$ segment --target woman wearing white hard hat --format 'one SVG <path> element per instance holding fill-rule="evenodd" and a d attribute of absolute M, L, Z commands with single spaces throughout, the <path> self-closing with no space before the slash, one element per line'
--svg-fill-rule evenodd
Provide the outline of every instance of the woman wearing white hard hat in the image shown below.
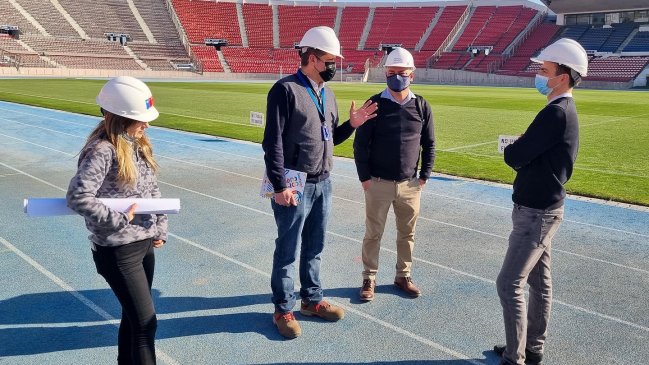
<path fill-rule="evenodd" d="M 122 76 L 110 80 L 104 85 L 96 99 L 105 117 L 90 134 L 80 153 L 77 172 L 70 182 L 67 194 L 68 206 L 85 218 L 86 226 L 90 232 L 91 248 L 97 271 L 106 280 L 122 306 L 122 315 L 118 337 L 118 364 L 155 364 L 154 338 L 157 326 L 157 320 L 151 294 L 155 260 L 153 249 L 162 247 L 167 238 L 167 215 L 136 214 L 136 204 L 131 205 L 127 212 L 115 211 L 102 203 L 98 198 L 157 198 L 161 197 L 156 178 L 157 164 L 153 157 L 151 144 L 145 133 L 149 123 L 158 117 L 151 92 L 143 82 L 134 78 Z"/>
<path fill-rule="evenodd" d="M 562 221 L 564 214 L 565 184 L 571 177 L 578 150 L 579 140 L 578 116 L 572 93 L 574 87 L 587 74 L 588 60 L 587 53 L 577 41 L 563 38 L 546 47 L 533 61 L 542 64 L 535 80 L 536 89 L 547 98 L 547 104 L 538 114 L 521 137 L 504 150 L 504 161 L 516 171 L 512 198 L 514 205 L 512 216 L 513 228 L 509 237 L 509 246 L 497 282 L 497 290 L 503 310 L 506 344 L 494 346 L 494 351 L 502 357 L 501 365 L 541 365 L 543 356 L 552 300 L 551 255 L 552 240 Z M 529 306 L 525 301 L 524 292 L 525 284 L 529 283 Z"/>

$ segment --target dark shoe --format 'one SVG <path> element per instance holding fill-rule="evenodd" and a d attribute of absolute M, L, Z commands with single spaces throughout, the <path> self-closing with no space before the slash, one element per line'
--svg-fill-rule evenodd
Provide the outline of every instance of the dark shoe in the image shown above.
<path fill-rule="evenodd" d="M 372 301 L 375 297 L 374 293 L 376 284 L 375 285 L 375 280 L 368 279 L 364 279 L 362 285 L 362 287 L 360 291 L 360 300 L 363 301 Z"/>
<path fill-rule="evenodd" d="M 525 352 L 526 359 L 525 362 L 526 365 L 542 365 L 542 361 L 543 355 L 542 353 L 533 352 L 526 349 Z M 493 350 L 497 355 L 501 357 L 505 351 L 506 345 L 496 345 Z"/>
<path fill-rule="evenodd" d="M 343 309 L 332 305 L 327 302 L 323 300 L 318 303 L 306 302 L 303 299 L 301 306 L 300 313 L 305 316 L 316 316 L 328 321 L 337 321 L 343 318 L 345 313 Z"/>
<path fill-rule="evenodd" d="M 292 312 L 281 313 L 276 311 L 273 316 L 273 323 L 278 327 L 278 331 L 283 337 L 291 339 L 295 338 L 301 335 L 301 328 L 298 322 L 295 318 Z"/>
<path fill-rule="evenodd" d="M 408 295 L 412 297 L 417 297 L 421 295 L 421 291 L 417 288 L 410 277 L 396 277 L 394 283 L 395 286 L 403 291 Z"/>

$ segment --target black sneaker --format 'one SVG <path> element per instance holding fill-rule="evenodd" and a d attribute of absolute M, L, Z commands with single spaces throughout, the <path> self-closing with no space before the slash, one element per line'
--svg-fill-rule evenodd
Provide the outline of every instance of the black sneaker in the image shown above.
<path fill-rule="evenodd" d="M 543 354 L 541 353 L 533 352 L 526 349 L 525 352 L 526 359 L 525 362 L 526 365 L 543 365 L 542 362 Z M 495 345 L 493 351 L 501 358 L 505 350 L 506 346 L 502 345 Z"/>

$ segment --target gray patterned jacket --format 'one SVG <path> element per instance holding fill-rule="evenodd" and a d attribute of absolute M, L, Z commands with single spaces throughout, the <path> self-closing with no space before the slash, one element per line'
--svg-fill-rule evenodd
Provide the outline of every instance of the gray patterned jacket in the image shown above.
<path fill-rule="evenodd" d="M 89 239 L 95 244 L 103 246 L 118 246 L 149 238 L 167 240 L 167 215 L 138 214 L 129 224 L 127 214 L 110 209 L 97 198 L 157 198 L 161 196 L 155 175 L 141 156 L 139 150 L 133 154 L 138 171 L 136 183 L 132 186 L 117 181 L 118 166 L 115 148 L 108 140 L 100 140 L 93 143 L 81 152 L 78 163 L 78 170 L 75 176 L 71 179 L 66 197 L 68 207 L 81 215 L 85 218 L 86 226 L 91 233 Z"/>

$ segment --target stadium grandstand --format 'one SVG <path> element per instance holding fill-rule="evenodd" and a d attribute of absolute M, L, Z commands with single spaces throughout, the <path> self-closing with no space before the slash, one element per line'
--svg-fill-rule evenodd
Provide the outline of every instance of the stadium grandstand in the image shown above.
<path fill-rule="evenodd" d="M 538 66 L 528 60 L 544 47 L 560 37 L 573 38 L 583 45 L 590 55 L 590 70 L 585 87 L 624 88 L 647 85 L 649 70 L 649 6 L 646 1 L 625 0 L 611 1 L 559 0 L 543 1 L 547 6 L 528 0 L 497 0 L 401 2 L 338 2 L 242 0 L 113 0 L 101 2 L 86 0 L 0 0 L 0 75 L 107 76 L 126 74 L 143 77 L 242 78 L 274 78 L 293 71 L 300 65 L 295 46 L 307 29 L 318 24 L 334 28 L 340 39 L 344 57 L 340 62 L 340 80 L 378 80 L 381 76 L 380 68 L 387 51 L 398 45 L 409 49 L 414 55 L 420 81 L 435 83 L 488 84 L 530 86 Z"/>

